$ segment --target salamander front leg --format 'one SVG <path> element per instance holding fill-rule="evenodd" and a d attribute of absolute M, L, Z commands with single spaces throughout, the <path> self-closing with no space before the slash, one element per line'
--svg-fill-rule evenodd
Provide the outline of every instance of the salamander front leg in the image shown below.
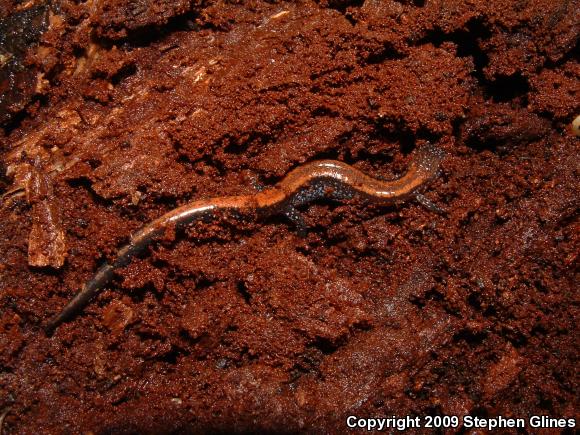
<path fill-rule="evenodd" d="M 428 210 L 432 212 L 434 212 L 438 214 L 443 215 L 447 214 L 446 210 L 440 207 L 423 195 L 418 193 L 416 195 L 415 193 L 415 198 L 419 204 L 420 204 Z"/>
<path fill-rule="evenodd" d="M 307 234 L 307 227 L 305 222 L 300 212 L 294 206 L 290 205 L 291 206 L 287 206 L 283 213 L 292 223 L 295 227 L 297 233 L 300 237 L 304 238 Z"/>

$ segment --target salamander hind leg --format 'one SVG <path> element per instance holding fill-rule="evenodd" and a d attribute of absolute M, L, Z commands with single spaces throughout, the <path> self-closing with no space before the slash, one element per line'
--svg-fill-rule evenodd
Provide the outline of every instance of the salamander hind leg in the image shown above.
<path fill-rule="evenodd" d="M 284 216 L 287 217 L 294 226 L 298 235 L 303 238 L 306 237 L 308 228 L 300 211 L 298 211 L 296 207 L 290 205 L 285 208 L 283 212 Z"/>
<path fill-rule="evenodd" d="M 434 212 L 443 215 L 447 214 L 447 211 L 436 204 L 423 195 L 418 193 L 416 195 L 415 193 L 415 198 L 419 204 L 420 204 L 428 210 L 432 212 Z"/>

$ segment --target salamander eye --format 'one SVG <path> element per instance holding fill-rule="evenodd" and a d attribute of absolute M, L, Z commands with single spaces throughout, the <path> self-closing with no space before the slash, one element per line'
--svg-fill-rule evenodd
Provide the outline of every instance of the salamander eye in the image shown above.
<path fill-rule="evenodd" d="M 416 156 L 415 161 L 418 166 L 429 173 L 436 172 L 441 162 L 444 158 L 446 154 L 443 150 L 435 145 L 431 144 L 427 144 L 419 149 Z"/>

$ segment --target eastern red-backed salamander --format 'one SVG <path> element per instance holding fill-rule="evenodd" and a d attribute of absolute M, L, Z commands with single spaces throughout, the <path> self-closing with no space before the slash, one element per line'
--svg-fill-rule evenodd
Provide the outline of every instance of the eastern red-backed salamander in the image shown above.
<path fill-rule="evenodd" d="M 432 144 L 419 149 L 408 170 L 400 179 L 389 181 L 383 181 L 370 177 L 349 165 L 335 160 L 324 160 L 307 163 L 294 169 L 286 177 L 273 187 L 251 195 L 227 196 L 190 202 L 167 213 L 149 223 L 131 237 L 129 243 L 119 250 L 113 263 L 102 265 L 80 292 L 47 324 L 46 329 L 49 334 L 62 322 L 70 319 L 85 307 L 92 298 L 101 291 L 113 276 L 115 269 L 126 266 L 136 254 L 140 252 L 169 227 L 174 226 L 179 227 L 201 217 L 206 217 L 220 211 L 254 212 L 259 218 L 294 211 L 296 207 L 324 198 L 339 200 L 350 199 L 356 195 L 377 203 L 388 205 L 408 198 L 416 193 L 419 188 L 436 175 L 440 162 L 444 156 L 444 152 Z"/>

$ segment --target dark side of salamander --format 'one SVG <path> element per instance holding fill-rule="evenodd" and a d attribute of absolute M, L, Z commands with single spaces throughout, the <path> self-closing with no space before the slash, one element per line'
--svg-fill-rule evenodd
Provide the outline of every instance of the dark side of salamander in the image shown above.
<path fill-rule="evenodd" d="M 148 224 L 132 236 L 129 243 L 121 248 L 113 262 L 102 265 L 76 296 L 54 317 L 45 326 L 46 334 L 52 334 L 58 325 L 73 318 L 100 292 L 113 277 L 116 269 L 127 265 L 171 225 L 179 227 L 202 218 L 211 218 L 217 213 L 227 211 L 238 213 L 251 213 L 260 218 L 266 218 L 273 215 L 282 214 L 288 217 L 295 225 L 299 233 L 305 233 L 306 229 L 297 208 L 324 199 L 339 201 L 347 200 L 357 197 L 366 200 L 388 205 L 417 196 L 417 191 L 437 175 L 439 165 L 444 156 L 444 152 L 431 144 L 418 150 L 407 173 L 397 180 L 389 181 L 382 181 L 369 177 L 349 165 L 336 161 L 311 162 L 295 169 L 275 186 L 254 195 L 235 197 L 220 197 L 204 201 L 195 201 L 171 211 Z M 419 202 L 431 210 L 440 211 L 433 203 L 425 204 L 426 197 L 419 197 Z"/>

